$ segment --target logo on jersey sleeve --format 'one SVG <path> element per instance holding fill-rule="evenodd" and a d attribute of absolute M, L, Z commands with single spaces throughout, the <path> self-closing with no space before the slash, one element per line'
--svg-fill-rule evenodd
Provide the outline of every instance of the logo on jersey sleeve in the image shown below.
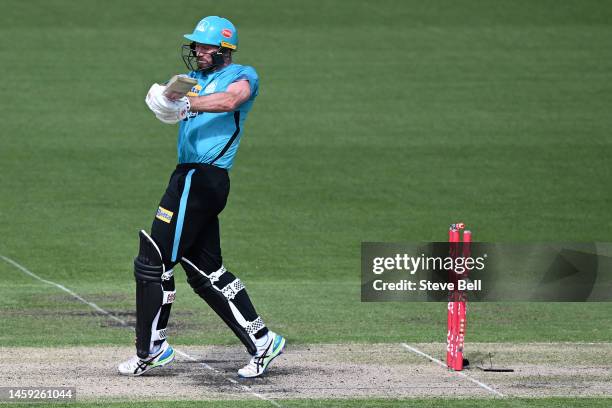
<path fill-rule="evenodd" d="M 191 89 L 186 95 L 186 96 L 193 97 L 198 96 L 201 90 L 202 90 L 202 86 L 200 84 L 196 84 L 195 86 L 191 88 Z"/>
<path fill-rule="evenodd" d="M 208 94 L 213 93 L 216 91 L 217 84 L 217 80 L 214 80 L 206 86 L 204 90 L 204 94 Z"/>
<path fill-rule="evenodd" d="M 160 206 L 159 206 L 156 214 L 156 218 L 160 220 L 169 224 L 171 221 L 173 214 L 174 213 L 170 211 Z"/>

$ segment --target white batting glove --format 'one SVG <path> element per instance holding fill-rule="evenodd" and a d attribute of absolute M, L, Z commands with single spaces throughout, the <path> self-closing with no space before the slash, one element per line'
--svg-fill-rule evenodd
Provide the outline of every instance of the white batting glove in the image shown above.
<path fill-rule="evenodd" d="M 162 113 L 165 109 L 163 108 L 164 102 L 164 97 L 163 93 L 166 87 L 155 83 L 150 88 L 146 96 L 145 101 L 150 110 L 155 114 Z"/>
<path fill-rule="evenodd" d="M 163 93 L 166 87 L 158 84 L 153 84 L 149 90 L 145 99 L 146 104 L 159 120 L 168 124 L 174 124 L 184 119 L 189 114 L 190 106 L 189 100 L 186 96 L 177 100 L 171 100 L 165 97 Z"/>
<path fill-rule="evenodd" d="M 178 100 L 174 101 L 168 100 L 168 103 L 160 113 L 156 113 L 156 117 L 161 121 L 168 124 L 174 124 L 186 118 L 189 113 L 190 109 L 190 105 L 189 100 L 186 96 Z"/>

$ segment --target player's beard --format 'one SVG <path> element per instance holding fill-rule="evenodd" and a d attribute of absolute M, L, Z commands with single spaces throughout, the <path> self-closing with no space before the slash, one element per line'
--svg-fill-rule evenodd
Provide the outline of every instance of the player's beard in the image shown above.
<path fill-rule="evenodd" d="M 211 58 L 207 59 L 200 59 L 200 57 L 197 61 L 198 68 L 201 70 L 205 70 L 211 68 L 213 65 L 212 60 Z"/>

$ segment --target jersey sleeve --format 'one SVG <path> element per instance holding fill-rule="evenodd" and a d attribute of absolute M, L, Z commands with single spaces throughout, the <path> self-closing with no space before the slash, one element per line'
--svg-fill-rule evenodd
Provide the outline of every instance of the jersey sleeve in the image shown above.
<path fill-rule="evenodd" d="M 251 97 L 254 97 L 258 95 L 258 91 L 259 79 L 257 73 L 254 68 L 249 66 L 245 66 L 238 72 L 236 78 L 233 82 L 236 82 L 240 80 L 248 80 L 250 85 Z"/>

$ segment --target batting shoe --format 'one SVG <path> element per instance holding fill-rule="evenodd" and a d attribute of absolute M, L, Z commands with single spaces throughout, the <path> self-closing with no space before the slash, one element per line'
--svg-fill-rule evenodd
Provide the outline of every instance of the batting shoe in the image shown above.
<path fill-rule="evenodd" d="M 257 351 L 256 355 L 252 357 L 249 363 L 244 367 L 238 371 L 239 377 L 246 378 L 251 378 L 260 376 L 265 373 L 267 368 L 274 358 L 283 353 L 286 341 L 282 336 L 271 331 L 267 332 L 267 341 L 261 347 L 257 347 Z"/>
<path fill-rule="evenodd" d="M 118 370 L 120 374 L 130 376 L 139 376 L 155 368 L 164 366 L 172 362 L 175 356 L 175 352 L 168 342 L 164 341 L 160 348 L 157 352 L 145 359 L 141 359 L 136 355 L 118 366 Z"/>

